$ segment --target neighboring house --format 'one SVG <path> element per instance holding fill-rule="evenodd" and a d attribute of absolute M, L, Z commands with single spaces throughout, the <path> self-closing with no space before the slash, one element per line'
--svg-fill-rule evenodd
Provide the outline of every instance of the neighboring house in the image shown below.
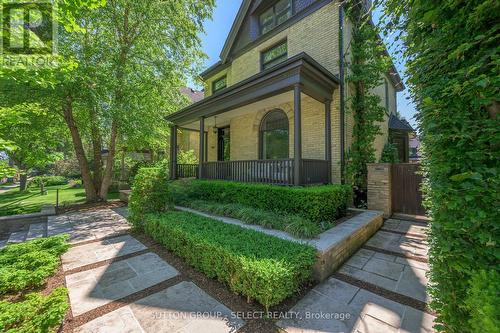
<path fill-rule="evenodd" d="M 341 168 L 352 141 L 353 116 L 342 107 L 350 93 L 347 86 L 343 87 L 346 95 L 341 96 L 340 70 L 341 44 L 348 56 L 351 26 L 339 8 L 339 0 L 243 0 L 242 4 L 225 43 L 218 62 L 201 74 L 205 84 L 205 98 L 167 117 L 172 124 L 172 178 L 198 175 L 202 178 L 301 185 L 302 184 L 341 183 Z M 387 110 L 385 118 L 380 124 L 382 134 L 373 142 L 378 160 L 389 137 L 390 121 L 396 114 L 396 94 L 404 88 L 398 73 L 393 69 L 381 78 L 381 84 L 376 90 Z M 196 138 L 192 145 L 202 163 L 195 168 L 177 165 L 177 149 L 179 140 L 186 141 L 185 131 L 196 131 Z"/>
<path fill-rule="evenodd" d="M 389 142 L 397 146 L 398 151 L 399 163 L 408 163 L 410 154 L 409 148 L 410 148 L 409 142 L 410 138 L 410 134 L 415 131 L 407 121 L 403 119 L 399 119 L 395 114 L 391 114 L 389 118 Z"/>
<path fill-rule="evenodd" d="M 421 145 L 419 137 L 414 133 L 410 133 L 409 148 L 409 162 L 412 163 L 419 163 L 421 158 L 420 153 L 420 147 Z"/>

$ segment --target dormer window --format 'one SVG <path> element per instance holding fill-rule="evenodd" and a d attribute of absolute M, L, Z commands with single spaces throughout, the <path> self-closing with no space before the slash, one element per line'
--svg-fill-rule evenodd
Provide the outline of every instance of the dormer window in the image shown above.
<path fill-rule="evenodd" d="M 216 80 L 212 83 L 212 93 L 215 93 L 227 87 L 227 77 L 225 76 L 222 77 Z"/>
<path fill-rule="evenodd" d="M 259 18 L 260 26 L 260 30 L 261 34 L 264 34 L 271 30 L 275 27 L 281 24 L 287 20 L 292 16 L 292 0 L 280 0 L 271 7 L 261 14 Z"/>

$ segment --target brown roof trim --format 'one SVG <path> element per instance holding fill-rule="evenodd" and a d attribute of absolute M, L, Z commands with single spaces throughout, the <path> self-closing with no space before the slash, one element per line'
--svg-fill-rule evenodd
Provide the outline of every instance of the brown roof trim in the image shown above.
<path fill-rule="evenodd" d="M 321 101 L 324 101 L 331 98 L 333 91 L 339 84 L 338 78 L 305 53 L 300 53 L 271 68 L 270 68 L 236 84 L 228 87 L 223 90 L 166 117 L 166 120 L 178 124 L 188 123 L 195 120 L 201 116 L 210 116 L 222 113 L 235 108 L 252 103 L 261 99 L 287 91 L 292 89 L 295 84 L 301 84 L 303 91 L 312 97 Z"/>

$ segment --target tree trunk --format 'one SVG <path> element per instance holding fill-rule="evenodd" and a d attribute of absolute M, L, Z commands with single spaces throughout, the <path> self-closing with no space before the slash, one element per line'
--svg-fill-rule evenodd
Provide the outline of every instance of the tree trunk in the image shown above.
<path fill-rule="evenodd" d="M 63 111 L 64 119 L 70 131 L 77 159 L 81 170 L 83 183 L 85 191 L 86 197 L 86 202 L 96 202 L 99 198 L 96 191 L 88 163 L 83 146 L 80 134 L 75 122 L 73 115 L 72 103 L 73 101 L 71 96 L 67 96 L 64 102 L 63 107 Z"/>
<path fill-rule="evenodd" d="M 27 173 L 21 173 L 20 176 L 20 185 L 19 187 L 20 191 L 25 191 L 27 188 Z"/>
<path fill-rule="evenodd" d="M 110 142 L 108 156 L 107 155 L 106 167 L 104 171 L 104 174 L 99 194 L 100 200 L 106 201 L 109 188 L 111 184 L 112 180 L 114 163 L 114 159 L 116 152 L 116 148 L 117 134 L 118 130 L 117 125 L 115 121 L 113 121 L 112 125 Z"/>

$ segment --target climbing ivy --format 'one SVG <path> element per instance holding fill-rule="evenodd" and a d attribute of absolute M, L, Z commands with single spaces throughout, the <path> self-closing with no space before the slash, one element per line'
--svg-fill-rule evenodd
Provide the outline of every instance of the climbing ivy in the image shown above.
<path fill-rule="evenodd" d="M 380 85 L 389 68 L 390 60 L 386 55 L 384 46 L 379 37 L 378 28 L 371 23 L 371 10 L 361 5 L 359 1 L 349 0 L 344 3 L 347 18 L 352 25 L 352 38 L 347 53 L 348 57 L 346 63 L 347 71 L 346 82 L 352 92 L 347 100 L 349 109 L 354 119 L 353 136 L 353 141 L 347 156 L 347 180 L 352 184 L 359 199 L 366 193 L 367 183 L 367 163 L 375 163 L 375 149 L 373 144 L 376 137 L 381 133 L 377 122 L 383 121 L 386 109 L 381 104 L 381 98 L 374 93 L 374 88 Z"/>
<path fill-rule="evenodd" d="M 404 46 L 401 50 L 407 61 L 408 84 L 418 111 L 418 123 L 425 153 L 423 164 L 426 180 L 425 188 L 426 204 L 431 219 L 430 241 L 430 293 L 433 299 L 431 306 L 438 315 L 436 330 L 443 332 L 497 332 L 500 325 L 499 307 L 500 239 L 500 121 L 499 117 L 500 57 L 500 2 L 495 0 L 439 1 L 385 0 L 385 27 L 391 33 L 397 33 Z"/>

